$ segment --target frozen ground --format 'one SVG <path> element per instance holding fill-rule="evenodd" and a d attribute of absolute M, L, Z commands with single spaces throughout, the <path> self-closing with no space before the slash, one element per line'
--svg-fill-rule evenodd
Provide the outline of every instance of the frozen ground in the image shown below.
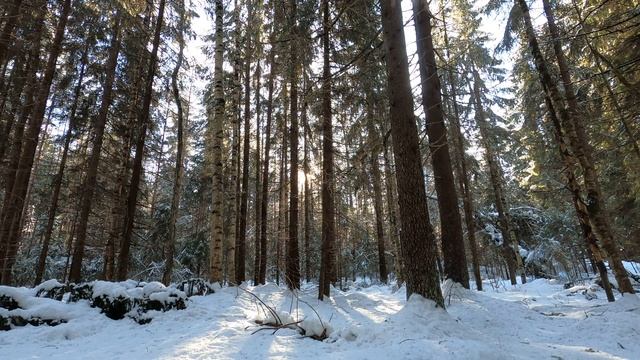
<path fill-rule="evenodd" d="M 580 285 L 566 290 L 561 283 L 539 279 L 524 285 L 492 287 L 490 283 L 484 283 L 488 291 L 482 292 L 445 288 L 445 292 L 450 294 L 447 312 L 434 308 L 430 302 L 417 298 L 405 302 L 404 288 L 394 292 L 390 286 L 374 286 L 342 292 L 333 290 L 334 296 L 329 303 L 321 303 L 315 299 L 317 288 L 311 284 L 303 288 L 299 301 L 293 300 L 289 292 L 272 284 L 248 288 L 266 303 L 278 309 L 279 314 L 290 313 L 294 321 L 306 319 L 301 325 L 311 331 L 322 332 L 322 327 L 310 305 L 320 314 L 323 324 L 328 324 L 329 338 L 323 342 L 302 336 L 294 330 L 258 331 L 254 320 L 266 318 L 254 298 L 247 293 L 233 288 L 225 288 L 211 295 L 191 297 L 186 310 L 155 314 L 152 323 L 140 325 L 130 319 L 110 320 L 84 302 L 73 304 L 59 304 L 54 311 L 70 314 L 70 322 L 56 326 L 24 327 L 0 333 L 0 357 L 7 359 L 279 359 L 516 359 L 640 359 L 640 299 L 636 296 L 626 296 L 609 305 L 602 291 Z M 587 300 L 583 292 L 596 295 L 597 299 Z"/>

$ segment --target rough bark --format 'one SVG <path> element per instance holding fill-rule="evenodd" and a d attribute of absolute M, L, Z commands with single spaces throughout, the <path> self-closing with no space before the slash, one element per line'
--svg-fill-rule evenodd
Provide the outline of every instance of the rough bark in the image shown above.
<path fill-rule="evenodd" d="M 35 95 L 33 105 L 22 144 L 22 149 L 18 168 L 16 170 L 12 191 L 7 195 L 10 199 L 11 203 L 5 214 L 12 214 L 9 224 L 8 230 L 0 240 L 6 247 L 4 259 L 4 263 L 0 265 L 3 270 L 1 284 L 10 284 L 12 277 L 12 269 L 19 245 L 22 220 L 21 216 L 26 196 L 27 189 L 30 179 L 42 123 L 45 115 L 47 102 L 53 80 L 55 76 L 57 60 L 62 48 L 62 42 L 64 38 L 65 30 L 71 9 L 71 0 L 64 0 L 49 52 L 49 55 L 44 72 Z M 38 31 L 42 31 L 42 27 L 38 26 Z"/>
<path fill-rule="evenodd" d="M 230 214 L 229 234 L 225 241 L 226 245 L 227 274 L 228 284 L 233 285 L 237 283 L 236 270 L 236 243 L 238 231 L 239 218 L 240 184 L 240 163 L 239 159 L 240 137 L 240 100 L 241 94 L 240 75 L 241 71 L 240 54 L 240 11 L 237 0 L 234 0 L 234 7 L 233 14 L 235 51 L 233 55 L 233 86 L 231 106 L 233 115 L 231 123 L 232 129 L 231 159 L 230 170 L 230 183 L 234 187 L 228 191 Z"/>
<path fill-rule="evenodd" d="M 224 199 L 222 151 L 224 132 L 224 113 L 225 101 L 223 91 L 223 57 L 224 53 L 223 34 L 223 26 L 224 12 L 222 0 L 215 0 L 215 40 L 214 71 L 213 114 L 209 115 L 211 140 L 212 176 L 212 202 L 210 224 L 209 281 L 222 284 L 223 280 L 222 260 L 223 226 L 223 197 Z"/>
<path fill-rule="evenodd" d="M 276 70 L 275 57 L 275 48 L 273 45 L 269 52 L 269 63 L 270 71 L 268 79 L 268 94 L 266 114 L 265 142 L 264 149 L 264 154 L 261 196 L 261 223 L 260 239 L 261 255 L 259 274 L 259 283 L 263 285 L 266 281 L 267 249 L 267 218 L 269 199 L 269 171 L 271 143 L 271 133 L 273 110 L 273 101 L 274 83 Z M 272 30 L 271 40 L 273 40 L 275 31 Z"/>
<path fill-rule="evenodd" d="M 416 35 L 422 93 L 422 103 L 427 122 L 427 131 L 434 175 L 434 179 L 437 196 L 441 228 L 442 247 L 444 258 L 444 277 L 459 283 L 469 289 L 469 283 L 465 249 L 462 233 L 462 225 L 450 156 L 440 90 L 440 85 L 438 76 L 430 22 L 431 16 L 426 0 L 412 0 Z"/>
<path fill-rule="evenodd" d="M 399 229 L 397 217 L 398 209 L 397 199 L 396 201 L 397 187 L 391 165 L 391 157 L 389 153 L 389 139 L 383 141 L 383 145 L 385 184 L 387 207 L 387 211 L 389 218 L 389 235 L 393 244 L 395 253 L 394 256 L 394 265 L 398 287 L 399 286 L 404 283 L 404 266 L 402 257 L 401 244 L 399 236 Z"/>
<path fill-rule="evenodd" d="M 254 254 L 254 285 L 259 283 L 259 271 L 261 258 L 260 235 L 261 227 L 260 223 L 261 205 L 261 169 L 260 162 L 261 158 L 260 151 L 261 142 L 260 129 L 261 124 L 260 97 L 260 86 L 261 68 L 259 60 L 256 69 L 256 134 L 255 168 L 255 200 L 254 205 L 255 217 L 254 240 L 255 251 Z"/>
<path fill-rule="evenodd" d="M 121 281 L 125 280 L 128 276 L 129 256 L 133 233 L 135 215 L 140 184 L 142 176 L 144 151 L 147 132 L 150 120 L 150 107 L 153 94 L 153 85 L 158 57 L 158 51 L 162 27 L 166 0 L 160 0 L 154 33 L 152 49 L 145 80 L 146 80 L 142 106 L 137 121 L 139 127 L 139 131 L 135 148 L 135 155 L 132 168 L 132 173 L 127 200 L 123 233 L 120 249 L 118 256 L 117 279 Z"/>
<path fill-rule="evenodd" d="M 323 50 L 322 99 L 322 130 L 323 134 L 322 151 L 323 156 L 322 163 L 322 184 L 321 189 L 322 211 L 322 225 L 321 260 L 319 287 L 319 299 L 322 300 L 324 296 L 330 297 L 330 283 L 335 272 L 334 256 L 335 232 L 335 213 L 334 196 L 335 190 L 333 148 L 333 138 L 331 96 L 330 49 L 329 37 L 331 32 L 330 25 L 329 0 L 322 0 L 323 24 L 323 34 L 322 38 Z"/>
<path fill-rule="evenodd" d="M 374 209 L 375 213 L 377 245 L 378 252 L 379 270 L 380 281 L 386 284 L 388 281 L 388 277 L 385 254 L 385 237 L 383 223 L 383 203 L 382 198 L 381 177 L 379 167 L 380 165 L 378 159 L 378 152 L 374 151 L 370 157 L 370 163 L 373 186 Z"/>
<path fill-rule="evenodd" d="M 250 89 L 251 78 L 250 71 L 252 59 L 252 41 L 248 37 L 245 42 L 244 75 L 244 124 L 243 147 L 242 177 L 240 197 L 240 207 L 238 233 L 236 239 L 236 254 L 235 258 L 236 266 L 236 277 L 238 284 L 242 283 L 246 278 L 246 232 L 248 217 L 249 174 L 251 129 L 250 122 L 251 115 L 250 104 Z M 253 17 L 253 8 L 250 0 L 248 3 L 248 21 L 252 23 Z"/>
<path fill-rule="evenodd" d="M 290 49 L 289 80 L 291 85 L 290 92 L 290 116 L 291 120 L 290 131 L 290 186 L 289 227 L 286 256 L 286 280 L 289 290 L 300 289 L 300 260 L 298 239 L 299 205 L 298 176 L 299 129 L 298 118 L 298 71 L 299 67 L 298 60 L 298 38 L 297 9 L 296 0 L 290 0 L 290 6 L 289 23 L 291 34 Z"/>
<path fill-rule="evenodd" d="M 419 146 L 418 131 L 414 115 L 403 26 L 401 5 L 399 0 L 382 0 L 382 22 L 388 74 L 388 88 L 390 105 L 391 127 L 394 149 L 400 218 L 402 228 L 401 239 L 407 287 L 407 297 L 417 294 L 434 301 L 439 306 L 444 308 L 444 300 L 439 286 L 438 275 L 435 270 L 436 256 L 436 245 L 432 227 L 428 220 L 429 218 L 423 171 L 420 161 L 421 157 Z"/>
<path fill-rule="evenodd" d="M 45 270 L 49 247 L 55 221 L 60 193 L 71 141 L 74 137 L 76 129 L 76 115 L 81 93 L 87 62 L 88 44 L 83 51 L 82 61 L 78 77 L 78 81 L 74 90 L 74 99 L 70 109 L 67 130 L 64 135 L 64 143 L 59 165 L 58 170 L 54 178 L 52 186 L 53 187 L 45 230 L 43 237 L 42 246 L 38 260 L 38 265 L 36 270 L 35 285 L 41 283 Z"/>
<path fill-rule="evenodd" d="M 504 192 L 503 185 L 502 171 L 498 162 L 489 132 L 488 125 L 483 108 L 480 93 L 480 79 L 478 74 L 474 69 L 474 74 L 473 95 L 476 121 L 480 130 L 482 144 L 485 151 L 485 159 L 489 168 L 490 181 L 492 186 L 495 204 L 499 220 L 499 225 L 502 236 L 502 250 L 507 266 L 512 286 L 517 284 L 516 273 L 518 263 L 517 258 L 518 254 L 516 249 L 517 243 L 512 237 L 512 232 L 510 218 Z"/>
<path fill-rule="evenodd" d="M 450 63 L 447 73 L 451 91 L 450 92 L 452 108 L 453 108 L 453 122 L 451 128 L 453 136 L 453 141 L 455 158 L 456 170 L 458 174 L 457 178 L 459 191 L 462 197 L 465 223 L 469 248 L 471 254 L 472 266 L 477 290 L 482 292 L 482 280 L 480 270 L 480 263 L 476 235 L 476 227 L 474 215 L 474 205 L 473 194 L 471 189 L 466 156 L 465 155 L 465 146 L 460 119 L 460 113 L 457 101 L 457 89 L 456 78 L 453 71 L 453 67 Z M 448 35 L 445 16 L 446 12 L 443 7 L 441 12 L 444 24 L 443 31 L 446 58 L 450 60 Z"/>
<path fill-rule="evenodd" d="M 553 126 L 555 138 L 559 153 L 564 165 L 564 174 L 567 183 L 567 187 L 571 194 L 573 204 L 581 229 L 586 248 L 591 255 L 594 266 L 601 278 L 603 287 L 609 302 L 615 301 L 604 260 L 604 257 L 590 221 L 586 204 L 582 200 L 582 195 L 583 191 L 575 175 L 577 161 L 571 153 L 565 139 L 561 125 L 557 115 L 557 112 L 550 98 L 545 95 L 545 102 L 548 109 L 548 116 Z"/>
<path fill-rule="evenodd" d="M 309 145 L 310 139 L 308 119 L 308 104 L 307 97 L 303 96 L 302 116 L 303 136 L 304 140 L 303 155 L 304 187 L 304 260 L 304 277 L 307 282 L 311 281 L 311 250 L 310 246 L 313 223 L 311 208 L 312 199 L 311 186 L 309 179 L 310 175 L 309 154 Z M 308 89 L 307 86 L 308 80 L 306 71 L 304 71 L 304 88 L 303 93 L 306 95 Z"/>
<path fill-rule="evenodd" d="M 592 156 L 593 150 L 588 142 L 587 136 L 582 122 L 578 117 L 579 111 L 566 59 L 557 35 L 557 27 L 553 30 L 555 23 L 550 9 L 545 9 L 549 22 L 549 28 L 552 33 L 554 50 L 559 68 L 567 105 L 565 109 L 563 98 L 556 84 L 552 79 L 548 66 L 540 49 L 530 16 L 528 6 L 525 0 L 515 0 L 522 11 L 529 47 L 532 53 L 535 65 L 545 92 L 558 112 L 565 136 L 574 155 L 577 159 L 583 171 L 583 175 L 586 192 L 586 203 L 591 222 L 598 237 L 608 255 L 610 264 L 613 270 L 621 292 L 626 293 L 635 293 L 622 262 L 619 248 L 614 238 L 594 163 Z"/>
<path fill-rule="evenodd" d="M 9 45 L 12 43 L 11 38 L 13 34 L 13 31 L 18 20 L 21 5 L 24 0 L 14 0 L 8 9 L 6 16 L 6 20 L 0 34 L 0 64 L 4 63 L 6 58 L 8 54 Z"/>
<path fill-rule="evenodd" d="M 184 0 L 178 2 L 177 9 L 179 17 L 178 32 L 177 38 L 179 46 L 178 57 L 172 75 L 172 88 L 174 100 L 176 104 L 176 117 L 177 139 L 175 176 L 172 194 L 168 233 L 165 245 L 165 268 L 163 276 L 163 283 L 168 286 L 171 281 L 175 249 L 176 235 L 176 224 L 179 211 L 184 165 L 184 133 L 185 121 L 183 112 L 182 101 L 180 94 L 180 88 L 178 82 L 178 77 L 183 60 L 184 44 L 184 35 L 183 37 L 185 17 Z"/>
<path fill-rule="evenodd" d="M 69 279 L 74 282 L 80 282 L 81 278 L 81 273 L 88 227 L 89 218 L 93 202 L 93 198 L 97 184 L 97 176 L 103 142 L 104 132 L 111 103 L 116 72 L 118 55 L 120 50 L 121 15 L 118 13 L 115 18 L 112 31 L 113 31 L 108 58 L 105 71 L 107 75 L 104 82 L 100 108 L 97 116 L 93 125 L 93 137 L 92 148 L 88 163 L 85 181 L 83 186 L 82 197 L 80 207 L 79 219 L 76 230 L 77 230 L 76 241 L 74 245 L 73 256 L 70 268 Z"/>

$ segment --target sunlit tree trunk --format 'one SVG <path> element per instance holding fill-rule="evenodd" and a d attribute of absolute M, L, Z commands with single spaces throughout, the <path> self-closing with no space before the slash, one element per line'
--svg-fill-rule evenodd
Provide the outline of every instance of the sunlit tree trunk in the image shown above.
<path fill-rule="evenodd" d="M 586 191 L 586 203 L 591 222 L 608 255 L 610 264 L 613 270 L 621 292 L 626 293 L 635 293 L 622 262 L 620 252 L 614 238 L 593 160 L 592 156 L 593 150 L 588 142 L 584 127 L 578 116 L 577 102 L 571 80 L 566 59 L 558 39 L 557 30 L 550 8 L 545 9 L 549 22 L 549 28 L 554 39 L 553 45 L 565 93 L 567 107 L 565 108 L 563 98 L 555 82 L 553 81 L 546 62 L 540 49 L 532 23 L 527 4 L 525 0 L 515 0 L 522 11 L 525 28 L 529 44 L 543 89 L 558 112 L 560 120 L 569 144 L 583 171 L 584 182 Z"/>

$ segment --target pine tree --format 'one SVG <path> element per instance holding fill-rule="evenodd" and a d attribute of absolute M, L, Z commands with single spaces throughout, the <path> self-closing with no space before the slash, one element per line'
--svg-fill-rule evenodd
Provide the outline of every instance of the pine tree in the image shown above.
<path fill-rule="evenodd" d="M 407 298 L 415 293 L 432 300 L 439 306 L 444 307 L 444 300 L 440 290 L 437 273 L 435 271 L 435 241 L 432 228 L 429 222 L 423 171 L 420 162 L 420 153 L 417 127 L 413 112 L 413 101 L 410 88 L 408 66 L 400 1 L 394 0 L 382 0 L 382 9 L 383 31 L 385 42 L 385 49 L 387 56 L 388 82 L 391 122 L 391 134 L 393 138 L 400 218 L 402 229 L 400 236 L 407 288 Z"/>

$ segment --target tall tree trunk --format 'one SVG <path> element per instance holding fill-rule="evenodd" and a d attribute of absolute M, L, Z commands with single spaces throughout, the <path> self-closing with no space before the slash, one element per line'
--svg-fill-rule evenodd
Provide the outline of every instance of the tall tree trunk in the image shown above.
<path fill-rule="evenodd" d="M 179 16 L 178 31 L 177 38 L 179 46 L 178 58 L 172 74 L 172 87 L 176 110 L 177 143 L 176 154 L 175 177 L 172 196 L 169 222 L 169 226 L 165 248 L 165 270 L 163 276 L 163 283 L 168 286 L 170 284 L 173 268 L 176 238 L 176 223 L 178 217 L 182 184 L 184 163 L 184 133 L 185 123 L 178 79 L 183 60 L 184 44 L 185 46 L 184 37 L 185 15 L 184 0 L 180 0 L 177 5 L 177 11 Z"/>
<path fill-rule="evenodd" d="M 241 71 L 240 56 L 240 11 L 237 0 L 234 0 L 233 20 L 234 24 L 233 34 L 235 46 L 235 50 L 233 54 L 233 83 L 232 102 L 231 106 L 232 110 L 232 136 L 230 174 L 230 184 L 234 187 L 229 192 L 229 205 L 231 209 L 230 214 L 229 234 L 226 240 L 227 250 L 226 249 L 227 267 L 227 277 L 229 286 L 237 283 L 236 270 L 236 244 L 238 233 L 239 214 L 240 174 L 239 149 L 240 147 L 240 102 L 241 93 L 240 76 Z"/>
<path fill-rule="evenodd" d="M 150 107 L 153 94 L 153 85 L 158 57 L 158 50 L 160 42 L 166 0 L 160 0 L 157 17 L 150 60 L 148 64 L 142 107 L 137 120 L 139 130 L 132 170 L 132 174 L 127 199 L 127 203 L 122 240 L 120 246 L 120 250 L 118 257 L 117 279 L 121 281 L 125 280 L 128 276 L 129 256 L 133 231 L 139 188 L 142 176 L 145 141 L 150 120 Z"/>
<path fill-rule="evenodd" d="M 260 84 L 261 70 L 260 61 L 258 61 L 256 71 L 256 140 L 255 163 L 255 200 L 254 204 L 255 216 L 254 243 L 255 247 L 254 260 L 254 285 L 259 284 L 259 274 L 261 255 L 260 235 L 261 227 L 260 223 L 261 219 L 261 207 L 262 203 L 260 198 L 261 194 L 261 168 L 260 164 L 261 160 L 260 149 L 261 140 L 260 133 L 261 120 L 260 101 Z"/>
<path fill-rule="evenodd" d="M 224 113 L 225 101 L 223 91 L 223 57 L 224 53 L 223 32 L 223 26 L 224 12 L 222 0 L 215 0 L 215 12 L 216 16 L 215 25 L 216 30 L 215 32 L 216 42 L 215 46 L 214 69 L 213 116 L 209 117 L 212 138 L 212 205 L 210 222 L 211 226 L 210 230 L 209 277 L 210 281 L 222 284 L 223 280 L 222 262 L 223 224 L 222 213 L 223 215 L 223 200 L 224 196 L 223 177 L 222 151 L 224 132 Z"/>
<path fill-rule="evenodd" d="M 10 136 L 15 125 L 16 115 L 18 111 L 21 96 L 30 73 L 29 69 L 33 69 L 33 64 L 29 61 L 27 56 L 21 56 L 21 58 L 15 60 L 13 69 L 9 80 L 6 85 L 5 90 L 6 94 L 3 98 L 2 106 L 0 106 L 0 120 L 4 120 L 3 126 L 0 132 L 0 161 L 4 160 L 6 151 L 10 146 Z M 7 110 L 7 103 L 11 103 L 11 108 Z M 39 46 L 39 43 L 32 43 L 32 46 Z"/>
<path fill-rule="evenodd" d="M 459 283 L 469 289 L 468 271 L 464 243 L 462 233 L 462 226 L 448 145 L 447 134 L 442 106 L 439 80 L 438 76 L 430 24 L 431 15 L 426 0 L 412 0 L 415 25 L 422 92 L 423 107 L 427 122 L 427 131 L 434 175 L 435 186 L 438 198 L 438 204 L 441 226 L 442 246 L 444 258 L 444 277 Z"/>
<path fill-rule="evenodd" d="M 503 183 L 502 172 L 490 138 L 488 126 L 482 104 L 480 93 L 480 79 L 478 73 L 474 70 L 474 79 L 473 90 L 475 114 L 475 118 L 479 128 L 483 146 L 485 150 L 485 158 L 489 168 L 490 180 L 492 185 L 495 201 L 496 208 L 498 213 L 500 228 L 502 236 L 502 245 L 503 255 L 507 264 L 510 280 L 512 285 L 517 285 L 516 270 L 518 266 L 517 258 L 518 254 L 517 249 L 517 242 L 512 237 L 512 232 L 510 218 L 503 188 Z"/>
<path fill-rule="evenodd" d="M 9 6 L 6 15 L 6 20 L 0 34 L 0 64 L 4 63 L 7 57 L 8 49 L 12 42 L 11 40 L 13 33 L 14 28 L 17 22 L 19 17 L 20 9 L 23 0 L 14 0 Z"/>
<path fill-rule="evenodd" d="M 451 90 L 451 102 L 454 114 L 452 128 L 454 149 L 456 168 L 458 175 L 458 188 L 463 200 L 463 205 L 465 225 L 467 230 L 467 238 L 471 255 L 473 272 L 477 290 L 482 292 L 482 281 L 480 269 L 480 263 L 476 235 L 476 227 L 474 215 L 474 204 L 467 167 L 467 163 L 464 140 L 460 118 L 460 113 L 457 101 L 457 86 L 452 64 L 449 64 L 447 73 Z M 446 13 L 443 0 L 441 11 L 444 25 L 443 32 L 446 58 L 450 60 L 449 48 L 450 49 L 445 17 Z"/>
<path fill-rule="evenodd" d="M 42 280 L 45 270 L 49 247 L 55 221 L 56 214 L 58 209 L 58 203 L 65 169 L 70 145 L 76 130 L 76 114 L 80 98 L 87 62 L 88 44 L 86 44 L 82 58 L 82 61 L 77 84 L 74 90 L 74 99 L 70 109 L 69 118 L 67 126 L 67 130 L 64 136 L 64 142 L 63 149 L 57 173 L 53 181 L 52 187 L 53 187 L 46 226 L 42 242 L 42 248 L 40 252 L 36 273 L 35 284 L 39 284 Z"/>
<path fill-rule="evenodd" d="M 30 109 L 34 101 L 35 93 L 37 89 L 37 74 L 40 63 L 40 51 L 39 40 L 43 31 L 37 31 L 36 36 L 38 43 L 34 44 L 30 51 L 30 58 L 26 72 L 28 85 L 24 95 L 24 100 L 19 110 L 19 114 L 13 115 L 19 117 L 15 126 L 8 162 L 8 166 L 4 170 L 4 185 L 5 189 L 2 210 L 0 213 L 0 279 L 5 271 L 10 271 L 6 266 L 8 242 L 7 236 L 11 230 L 12 222 L 14 219 L 15 211 L 20 211 L 12 208 L 14 199 L 12 192 L 20 159 L 20 155 L 22 147 L 24 131 L 29 117 Z"/>
<path fill-rule="evenodd" d="M 299 135 L 298 120 L 298 88 L 297 84 L 298 76 L 298 56 L 297 51 L 298 43 L 297 7 L 296 0 L 290 0 L 289 28 L 291 32 L 289 74 L 291 87 L 290 94 L 290 107 L 291 124 L 289 136 L 290 136 L 290 186 L 289 227 L 286 256 L 286 282 L 290 290 L 300 289 L 300 273 L 298 235 L 298 200 L 299 195 L 298 188 L 298 139 Z"/>
<path fill-rule="evenodd" d="M 311 250 L 310 246 L 313 223 L 311 208 L 312 199 L 311 186 L 309 179 L 310 175 L 309 154 L 310 131 L 308 121 L 308 103 L 306 95 L 308 90 L 307 86 L 308 80 L 307 72 L 304 70 L 304 82 L 302 116 L 303 136 L 304 140 L 303 157 L 304 185 L 304 256 L 305 258 L 304 277 L 307 282 L 311 281 Z"/>
<path fill-rule="evenodd" d="M 88 162 L 88 167 L 84 184 L 80 208 L 79 221 L 77 225 L 77 238 L 74 246 L 73 257 L 70 268 L 69 279 L 74 282 L 80 282 L 82 266 L 87 235 L 88 222 L 92 206 L 94 193 L 97 186 L 97 178 L 103 142 L 103 137 L 111 102 L 121 41 L 120 37 L 121 17 L 119 11 L 114 18 L 113 31 L 106 68 L 106 74 L 100 108 L 93 127 L 93 144 L 90 156 Z"/>
<path fill-rule="evenodd" d="M 378 253 L 380 282 L 387 284 L 388 278 L 385 254 L 385 239 L 383 223 L 383 208 L 380 169 L 379 171 L 378 151 L 373 151 L 370 158 L 371 173 L 373 182 L 373 188 L 374 206 L 376 225 L 376 230 Z"/>
<path fill-rule="evenodd" d="M 550 14 L 549 28 L 554 39 L 553 44 L 568 105 L 565 109 L 562 96 L 548 69 L 538 43 L 529 12 L 528 6 L 525 0 L 515 0 L 522 11 L 529 45 L 534 59 L 535 66 L 539 74 L 543 89 L 557 111 L 570 146 L 583 171 L 587 198 L 585 202 L 594 229 L 601 241 L 609 259 L 621 292 L 626 293 L 634 293 L 626 271 L 622 263 L 620 252 L 613 235 L 593 160 L 591 147 L 587 140 L 586 134 L 582 122 L 577 118 L 578 112 L 577 102 L 571 80 L 566 59 L 558 39 L 558 29 L 553 30 L 555 23 L 550 9 L 545 9 L 545 13 Z"/>
<path fill-rule="evenodd" d="M 246 279 L 246 233 L 248 210 L 248 189 L 250 153 L 250 133 L 251 129 L 250 122 L 250 86 L 251 80 L 250 71 L 252 59 L 252 46 L 250 37 L 248 35 L 245 41 L 244 76 L 244 126 L 243 149 L 242 178 L 240 197 L 240 208 L 238 232 L 236 239 L 236 278 L 239 285 Z M 253 19 L 253 7 L 249 0 L 248 7 L 248 23 L 251 23 Z"/>
<path fill-rule="evenodd" d="M 6 245 L 6 251 L 4 259 L 2 279 L 0 283 L 5 284 L 10 284 L 12 279 L 12 269 L 19 246 L 22 220 L 21 215 L 32 170 L 36 150 L 52 82 L 56 72 L 56 63 L 62 48 L 65 30 L 71 9 L 71 0 L 64 0 L 49 52 L 48 60 L 34 100 L 33 106 L 22 145 L 19 164 L 15 174 L 15 180 L 10 194 L 6 195 L 10 197 L 11 203 L 7 213 L 13 214 L 10 224 L 9 231 L 0 241 Z"/>
<path fill-rule="evenodd" d="M 334 250 L 335 238 L 335 211 L 334 196 L 335 192 L 333 150 L 333 136 L 331 104 L 330 45 L 329 39 L 330 31 L 330 23 L 329 0 L 322 0 L 323 22 L 323 33 L 322 37 L 323 49 L 323 67 L 321 95 L 322 99 L 322 130 L 323 134 L 322 151 L 323 156 L 322 163 L 322 182 L 321 189 L 322 211 L 322 224 L 321 261 L 319 287 L 319 299 L 323 300 L 324 296 L 330 297 L 330 284 L 335 272 Z"/>
<path fill-rule="evenodd" d="M 273 109 L 273 101 L 274 83 L 276 70 L 275 55 L 275 44 L 269 51 L 269 63 L 270 71 L 268 81 L 268 94 L 266 114 L 265 142 L 264 149 L 264 155 L 262 181 L 261 209 L 261 219 L 260 224 L 261 228 L 260 235 L 260 242 L 261 254 L 259 274 L 259 284 L 265 284 L 266 280 L 267 250 L 267 218 L 269 198 L 269 170 L 271 143 L 271 133 Z M 275 31 L 273 29 L 270 37 L 272 45 L 275 37 Z"/>
<path fill-rule="evenodd" d="M 419 146 L 418 131 L 413 110 L 413 101 L 411 92 L 401 7 L 400 0 L 382 0 L 382 22 L 388 74 L 388 88 L 390 104 L 391 132 L 393 140 L 401 227 L 401 244 L 404 261 L 408 297 L 415 293 L 433 301 L 439 306 L 444 308 L 444 300 L 439 286 L 438 275 L 435 270 L 436 256 L 436 245 L 432 227 L 429 221 L 426 192 Z"/>
<path fill-rule="evenodd" d="M 545 102 L 548 109 L 548 116 L 552 124 L 557 145 L 564 167 L 564 174 L 566 178 L 568 188 L 572 196 L 572 200 L 584 238 L 586 249 L 591 255 L 594 264 L 602 280 L 602 287 L 604 288 L 608 301 L 612 302 L 616 300 L 613 294 L 602 252 L 590 221 L 586 204 L 582 200 L 582 189 L 575 175 L 576 160 L 570 152 L 555 108 L 550 98 L 545 95 Z"/>
<path fill-rule="evenodd" d="M 389 232 L 395 252 L 394 259 L 394 265 L 396 274 L 397 284 L 399 287 L 404 281 L 404 266 L 402 256 L 401 245 L 399 235 L 399 230 L 397 218 L 397 207 L 398 205 L 396 200 L 397 188 L 394 175 L 391 168 L 389 150 L 389 141 L 383 141 L 384 149 L 383 147 L 384 163 L 385 185 L 387 205 L 387 211 L 389 219 Z"/>

